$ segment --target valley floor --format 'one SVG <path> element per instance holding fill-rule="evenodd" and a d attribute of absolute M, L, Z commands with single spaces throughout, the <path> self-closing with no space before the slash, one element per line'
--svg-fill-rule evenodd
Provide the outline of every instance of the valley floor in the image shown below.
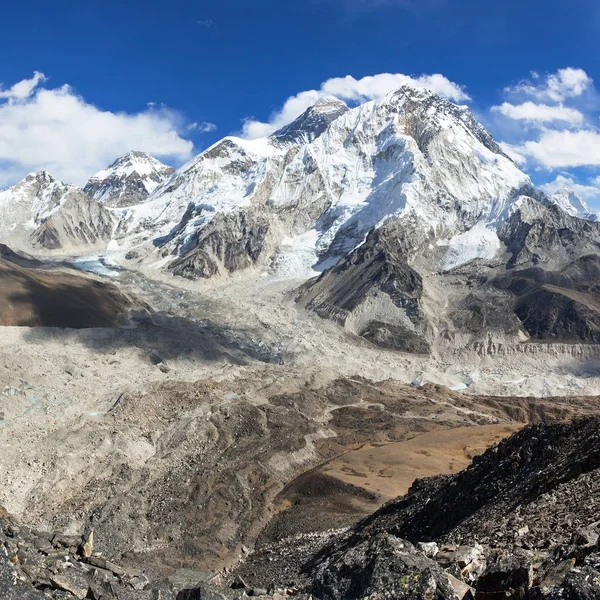
<path fill-rule="evenodd" d="M 295 306 L 294 291 L 300 283 L 255 275 L 208 283 L 172 278 L 155 269 L 142 273 L 116 268 L 110 278 L 125 296 L 153 310 L 136 314 L 128 326 L 90 329 L 0 327 L 0 469 L 3 474 L 0 504 L 23 521 L 44 529 L 76 533 L 93 526 L 100 551 L 136 565 L 140 559 L 157 572 L 184 567 L 215 569 L 235 564 L 248 548 L 306 527 L 316 529 L 348 525 L 396 495 L 404 493 L 416 477 L 459 471 L 479 452 L 532 420 L 553 420 L 597 412 L 600 366 L 594 347 L 555 347 L 539 344 L 493 356 L 468 351 L 445 360 L 382 350 Z M 324 484 L 329 491 L 316 502 L 305 490 L 321 490 Z"/>

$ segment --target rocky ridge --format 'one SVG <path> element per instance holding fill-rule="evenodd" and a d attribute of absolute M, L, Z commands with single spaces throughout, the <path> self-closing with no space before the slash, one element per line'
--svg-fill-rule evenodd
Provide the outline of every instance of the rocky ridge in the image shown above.
<path fill-rule="evenodd" d="M 85 252 L 94 247 L 105 249 L 112 235 L 116 220 L 113 214 L 96 202 L 75 186 L 62 183 L 43 170 L 36 174 L 31 174 L 11 188 L 0 192 L 0 234 L 4 242 L 18 249 L 32 252 L 36 250 L 47 250 L 67 252 Z"/>
<path fill-rule="evenodd" d="M 165 165 L 145 152 L 132 151 L 119 158 L 110 165 L 90 178 L 82 190 L 92 198 L 107 207 L 124 207 L 144 202 L 154 190 L 171 176 L 174 171 L 172 167 Z"/>
<path fill-rule="evenodd" d="M 566 423 L 531 425 L 474 459 L 472 465 L 458 474 L 415 481 L 407 495 L 391 502 L 347 531 L 327 533 L 324 539 L 314 538 L 295 563 L 296 574 L 289 570 L 292 548 L 303 548 L 299 540 L 281 541 L 277 546 L 279 553 L 270 554 L 271 570 L 278 571 L 278 563 L 285 562 L 288 582 L 293 580 L 320 600 L 394 598 L 421 600 L 426 598 L 494 600 L 498 598 L 535 600 L 544 599 L 590 600 L 600 596 L 600 526 L 596 508 L 600 495 L 600 451 L 600 419 L 594 417 Z M 245 572 L 253 571 L 252 556 Z M 259 569 L 260 558 L 253 567 Z"/>

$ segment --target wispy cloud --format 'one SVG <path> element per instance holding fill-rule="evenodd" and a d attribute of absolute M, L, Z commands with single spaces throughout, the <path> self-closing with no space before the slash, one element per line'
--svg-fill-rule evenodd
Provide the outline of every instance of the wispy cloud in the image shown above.
<path fill-rule="evenodd" d="M 203 133 L 207 133 L 215 131 L 217 128 L 215 124 L 210 122 L 192 122 L 187 127 L 188 131 L 197 131 Z"/>
<path fill-rule="evenodd" d="M 215 21 L 211 19 L 207 19 L 203 20 L 199 20 L 197 21 L 197 25 L 204 28 L 209 30 L 216 34 L 218 33 L 218 29 L 217 25 Z"/>
<path fill-rule="evenodd" d="M 515 85 L 505 88 L 506 94 L 523 94 L 527 96 L 531 96 L 541 100 L 549 100 L 557 102 L 561 102 L 567 99 L 579 96 L 592 86 L 593 81 L 583 69 L 570 67 L 561 69 L 554 73 L 542 77 L 536 72 L 532 72 L 530 78 L 522 81 Z"/>
<path fill-rule="evenodd" d="M 583 114 L 579 110 L 561 105 L 550 106 L 545 104 L 537 104 L 531 101 L 516 105 L 506 102 L 499 106 L 493 106 L 491 110 L 501 114 L 510 119 L 537 123 L 562 122 L 574 125 L 579 125 L 583 123 L 585 118 Z"/>

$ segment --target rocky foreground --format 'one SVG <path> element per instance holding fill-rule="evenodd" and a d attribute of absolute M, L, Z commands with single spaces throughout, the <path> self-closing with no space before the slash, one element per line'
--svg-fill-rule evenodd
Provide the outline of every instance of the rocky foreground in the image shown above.
<path fill-rule="evenodd" d="M 20 526 L 4 511 L 0 513 L 0 598 L 126 600 L 157 600 L 230 599 L 251 596 L 270 598 L 314 598 L 322 600 L 364 599 L 447 600 L 467 599 L 586 600 L 600 598 L 600 519 L 600 417 L 589 417 L 566 423 L 531 425 L 478 456 L 468 468 L 458 474 L 416 480 L 408 494 L 389 503 L 351 528 L 317 534 L 305 534 L 264 545 L 236 569 L 213 574 L 184 568 L 160 581 L 150 581 L 142 571 L 117 565 L 94 550 L 93 535 L 72 536 L 37 532 Z"/>

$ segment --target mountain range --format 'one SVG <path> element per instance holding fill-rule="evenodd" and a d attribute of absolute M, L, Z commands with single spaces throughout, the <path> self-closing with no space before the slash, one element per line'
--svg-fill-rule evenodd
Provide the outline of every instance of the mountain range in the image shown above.
<path fill-rule="evenodd" d="M 430 91 L 404 86 L 381 99 L 350 108 L 336 98 L 323 98 L 290 124 L 270 136 L 252 140 L 227 136 L 175 171 L 146 154 L 132 151 L 92 177 L 82 190 L 59 182 L 46 172 L 32 174 L 13 187 L 0 193 L 0 236 L 9 246 L 30 252 L 73 255 L 107 251 L 115 261 L 141 269 L 156 265 L 176 276 L 197 279 L 228 276 L 238 272 L 265 272 L 275 278 L 299 278 L 298 303 L 378 345 L 420 353 L 450 344 L 494 352 L 504 342 L 530 339 L 595 341 L 600 338 L 600 311 L 594 279 L 600 263 L 598 248 L 600 228 L 588 206 L 571 190 L 565 189 L 549 196 L 538 190 L 464 106 L 458 106 Z"/>

